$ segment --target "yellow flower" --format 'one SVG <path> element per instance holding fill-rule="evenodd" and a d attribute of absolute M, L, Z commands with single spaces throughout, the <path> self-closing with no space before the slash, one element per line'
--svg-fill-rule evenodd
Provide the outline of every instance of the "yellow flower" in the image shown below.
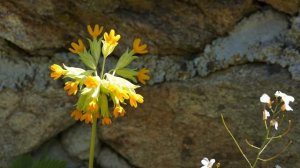
<path fill-rule="evenodd" d="M 71 114 L 71 118 L 72 116 L 75 120 L 79 120 L 82 116 L 82 112 L 79 110 L 78 109 L 74 110 Z"/>
<path fill-rule="evenodd" d="M 140 45 L 141 40 L 140 38 L 136 38 L 135 40 L 134 38 L 133 45 L 133 49 L 135 53 L 142 54 L 148 53 L 147 46 L 146 44 Z"/>
<path fill-rule="evenodd" d="M 77 44 L 74 42 L 71 43 L 72 48 L 69 48 L 69 51 L 75 54 L 79 54 L 83 52 L 85 48 L 85 47 L 81 39 L 79 39 L 78 42 L 78 44 Z"/>
<path fill-rule="evenodd" d="M 124 103 L 124 99 L 129 99 L 129 97 L 126 91 L 121 89 L 118 87 L 112 84 L 109 84 L 108 89 L 120 102 Z"/>
<path fill-rule="evenodd" d="M 91 112 L 98 112 L 99 107 L 96 100 L 97 99 L 93 99 L 88 105 L 87 110 Z"/>
<path fill-rule="evenodd" d="M 53 72 L 51 72 L 50 76 L 56 80 L 66 73 L 66 71 L 60 66 L 56 64 L 52 64 L 50 68 Z"/>
<path fill-rule="evenodd" d="M 108 117 L 104 117 L 102 120 L 102 125 L 110 125 L 111 123 L 111 119 Z"/>
<path fill-rule="evenodd" d="M 117 105 L 114 110 L 113 113 L 115 118 L 117 118 L 119 115 L 123 117 L 125 115 L 125 111 L 124 108 L 119 105 Z"/>
<path fill-rule="evenodd" d="M 86 113 L 82 115 L 80 119 L 82 122 L 84 119 L 86 124 L 91 123 L 92 123 L 93 119 L 92 117 L 92 113 L 90 112 L 86 112 Z"/>
<path fill-rule="evenodd" d="M 94 31 L 90 25 L 87 26 L 88 31 L 91 36 L 95 39 L 100 35 L 103 29 L 103 27 L 102 25 L 99 29 L 99 25 L 97 23 L 94 28 Z"/>
<path fill-rule="evenodd" d="M 109 34 L 106 31 L 104 34 L 104 40 L 102 40 L 103 45 L 102 50 L 103 56 L 106 57 L 113 52 L 114 49 L 118 43 L 118 42 L 121 37 L 120 35 L 115 35 L 115 31 L 112 29 Z"/>
<path fill-rule="evenodd" d="M 85 79 L 84 84 L 85 86 L 86 84 L 86 87 L 90 88 L 94 88 L 98 86 L 99 86 L 100 83 L 97 78 L 92 76 L 89 76 Z"/>
<path fill-rule="evenodd" d="M 143 84 L 145 85 L 146 84 L 145 80 L 149 80 L 150 78 L 151 77 L 147 74 L 149 74 L 149 70 L 145 68 L 143 68 L 139 70 L 137 76 L 136 76 L 138 81 Z"/>
<path fill-rule="evenodd" d="M 135 94 L 130 94 L 130 98 L 129 102 L 130 100 L 130 105 L 133 107 L 137 108 L 137 101 L 139 103 L 143 103 L 144 102 L 143 97 L 142 95 L 134 93 Z"/>
<path fill-rule="evenodd" d="M 77 93 L 78 89 L 78 82 L 77 81 L 75 82 L 69 81 L 65 83 L 64 91 L 65 89 L 67 91 L 69 96 L 73 94 L 74 95 Z"/>

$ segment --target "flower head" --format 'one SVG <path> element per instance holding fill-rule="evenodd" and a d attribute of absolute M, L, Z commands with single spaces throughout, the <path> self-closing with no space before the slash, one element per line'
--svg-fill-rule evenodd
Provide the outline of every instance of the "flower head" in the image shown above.
<path fill-rule="evenodd" d="M 87 111 L 92 112 L 97 112 L 99 109 L 99 107 L 97 103 L 96 99 L 93 99 L 93 100 L 89 102 L 87 109 Z"/>
<path fill-rule="evenodd" d="M 102 125 L 110 125 L 111 123 L 111 119 L 108 117 L 104 117 L 102 120 Z"/>
<path fill-rule="evenodd" d="M 271 101 L 270 97 L 266 94 L 264 93 L 260 98 L 260 102 L 265 103 L 270 103 Z"/>
<path fill-rule="evenodd" d="M 91 112 L 87 112 L 81 116 L 80 120 L 83 121 L 84 120 L 86 124 L 92 123 L 93 121 L 92 113 Z"/>
<path fill-rule="evenodd" d="M 98 86 L 99 86 L 100 83 L 97 77 L 91 76 L 89 76 L 85 79 L 84 84 L 85 86 L 86 84 L 86 87 L 90 88 L 94 88 Z"/>
<path fill-rule="evenodd" d="M 133 45 L 133 49 L 135 53 L 142 54 L 148 53 L 147 46 L 146 44 L 140 45 L 141 41 L 141 40 L 140 38 L 136 38 L 135 40 L 134 38 Z"/>
<path fill-rule="evenodd" d="M 125 114 L 125 112 L 124 108 L 119 105 L 117 105 L 114 110 L 113 113 L 115 118 L 119 117 L 117 116 L 122 116 L 122 118 Z"/>
<path fill-rule="evenodd" d="M 270 122 L 270 124 L 272 127 L 273 125 L 276 130 L 278 129 L 278 122 L 274 119 L 273 118 Z"/>
<path fill-rule="evenodd" d="M 264 110 L 263 113 L 263 120 L 267 120 L 268 117 L 270 117 L 270 113 L 266 110 Z"/>
<path fill-rule="evenodd" d="M 137 78 L 138 81 L 143 84 L 146 84 L 145 80 L 149 80 L 150 78 L 149 74 L 149 70 L 145 68 L 142 68 L 142 69 L 138 71 Z"/>
<path fill-rule="evenodd" d="M 75 120 L 79 120 L 82 116 L 82 112 L 79 110 L 78 109 L 74 110 L 71 114 L 71 118 L 72 116 Z"/>
<path fill-rule="evenodd" d="M 117 45 L 119 40 L 121 37 L 120 35 L 115 35 L 115 31 L 112 29 L 109 34 L 105 32 L 104 35 L 104 40 L 102 40 L 103 45 L 102 50 L 103 55 L 105 58 L 110 54 L 112 53 L 114 49 Z"/>
<path fill-rule="evenodd" d="M 78 42 L 78 44 L 77 44 L 74 42 L 71 43 L 72 48 L 69 48 L 69 51 L 75 54 L 79 54 L 83 52 L 85 48 L 85 47 L 81 39 L 79 39 Z"/>
<path fill-rule="evenodd" d="M 56 64 L 52 64 L 50 68 L 53 72 L 51 72 L 50 76 L 56 80 L 66 73 L 66 70 L 65 70 L 60 66 Z"/>
<path fill-rule="evenodd" d="M 215 163 L 215 159 L 213 159 L 209 160 L 209 159 L 205 157 L 206 158 L 203 158 L 201 162 L 203 166 L 200 168 L 212 168 L 213 164 Z"/>
<path fill-rule="evenodd" d="M 276 91 L 275 94 L 276 97 L 281 97 L 282 101 L 284 102 L 284 104 L 281 108 L 282 111 L 293 111 L 293 109 L 289 106 L 289 102 L 294 102 L 294 97 L 288 95 L 279 91 Z"/>
<path fill-rule="evenodd" d="M 143 103 L 144 102 L 143 97 L 142 95 L 134 93 L 130 93 L 130 98 L 129 102 L 130 100 L 130 105 L 133 107 L 137 108 L 137 101 L 139 103 Z"/>
<path fill-rule="evenodd" d="M 99 25 L 97 23 L 94 27 L 94 29 L 92 29 L 92 28 L 89 24 L 87 27 L 89 34 L 95 39 L 100 35 L 103 29 L 103 27 L 102 25 L 99 29 Z"/>
<path fill-rule="evenodd" d="M 65 83 L 64 91 L 65 89 L 67 91 L 69 96 L 73 94 L 74 95 L 77 93 L 78 89 L 78 82 L 75 82 L 69 81 Z"/>

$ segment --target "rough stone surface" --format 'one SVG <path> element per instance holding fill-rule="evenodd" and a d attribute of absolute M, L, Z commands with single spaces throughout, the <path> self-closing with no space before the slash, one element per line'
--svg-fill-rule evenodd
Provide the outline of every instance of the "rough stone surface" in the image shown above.
<path fill-rule="evenodd" d="M 75 122 L 68 116 L 73 107 L 74 100 L 67 97 L 66 93 L 61 89 L 62 85 L 54 81 L 49 78 L 49 72 L 48 68 L 49 64 L 48 59 L 44 58 L 39 58 L 31 59 L 20 57 L 21 53 L 17 54 L 11 50 L 6 50 L 0 53 L 1 60 L 0 65 L 0 75 L 1 79 L 0 88 L 1 107 L 0 116 L 0 142 L 1 146 L 0 155 L 0 165 L 5 168 L 11 158 L 17 155 L 28 152 L 36 148 L 45 141 L 57 134 L 69 126 Z"/>
<path fill-rule="evenodd" d="M 121 40 L 124 45 L 122 49 L 126 49 L 126 46 L 130 46 L 134 37 L 142 37 L 149 45 L 153 54 L 165 55 L 169 54 L 178 55 L 193 53 L 204 47 L 205 44 L 218 36 L 226 33 L 245 15 L 257 9 L 251 0 L 233 0 L 220 2 L 207 0 L 194 2 L 185 2 L 177 0 L 160 1 L 156 0 L 155 1 L 123 0 L 107 1 L 109 0 L 93 1 L 50 0 L 23 1 L 15 0 L 9 0 L 0 2 L 0 37 L 9 41 L 19 48 L 24 50 L 32 55 L 36 53 L 44 55 L 48 55 L 69 45 L 72 40 L 87 35 L 85 28 L 87 24 L 91 24 L 98 23 L 105 26 L 105 31 L 114 28 L 123 36 Z M 120 53 L 119 49 L 116 53 Z"/>
<path fill-rule="evenodd" d="M 300 7 L 300 1 L 298 0 L 260 0 L 258 1 L 264 2 L 271 5 L 274 8 L 278 10 L 292 15 L 297 13 L 299 11 Z"/>
<path fill-rule="evenodd" d="M 205 78 L 196 78 L 182 82 L 167 83 L 161 85 L 144 88 L 145 102 L 141 107 L 136 110 L 128 109 L 127 117 L 114 122 L 110 127 L 101 127 L 100 134 L 100 138 L 116 150 L 135 166 L 140 167 L 199 167 L 201 159 L 204 157 L 214 158 L 221 162 L 223 168 L 235 168 L 242 167 L 247 164 L 242 158 L 230 137 L 219 119 L 222 112 L 231 129 L 241 143 L 243 148 L 246 147 L 244 141 L 245 137 L 254 143 L 258 143 L 262 135 L 263 125 L 257 123 L 261 123 L 261 111 L 263 107 L 259 101 L 259 97 L 264 93 L 271 95 L 277 90 L 280 90 L 294 96 L 297 101 L 299 99 L 299 83 L 291 80 L 288 73 L 284 68 L 262 65 L 245 65 L 231 68 L 227 70 L 213 74 Z M 299 116 L 296 111 L 288 114 L 293 120 L 293 130 L 288 138 L 295 142 L 288 152 L 282 155 L 277 162 L 284 167 L 298 167 L 295 165 L 300 165 L 298 152 L 299 148 L 297 144 L 299 135 Z M 300 104 L 296 101 L 292 105 L 295 109 L 299 109 Z M 245 152 L 251 156 L 252 149 L 246 148 Z M 273 152 L 280 149 L 271 148 Z"/>
<path fill-rule="evenodd" d="M 116 153 L 109 148 L 107 147 L 102 147 L 98 155 L 97 156 L 96 161 L 101 168 L 132 168 L 125 160 Z"/>
<path fill-rule="evenodd" d="M 296 100 L 294 109 L 299 109 L 298 100 L 300 73 L 300 13 L 296 17 L 294 10 L 296 1 L 266 0 L 273 8 L 267 7 L 261 8 L 262 4 L 251 0 L 201 1 L 190 0 L 158 1 L 117 0 L 113 2 L 108 0 L 95 1 L 41 0 L 29 1 L 9 0 L 0 2 L 0 157 L 0 168 L 7 168 L 10 160 L 17 155 L 35 150 L 46 141 L 68 128 L 75 122 L 68 114 L 74 107 L 75 98 L 68 98 L 63 90 L 63 80 L 55 81 L 49 78 L 49 65 L 55 63 L 73 66 L 80 66 L 77 56 L 65 52 L 71 41 L 86 36 L 85 24 L 98 23 L 105 25 L 105 31 L 114 28 L 123 36 L 115 54 L 119 55 L 131 43 L 134 37 L 140 37 L 149 44 L 150 56 L 142 56 L 135 64 L 138 68 L 147 67 L 151 72 L 150 86 L 142 90 L 146 103 L 136 111 L 127 108 L 128 116 L 122 119 L 114 121 L 114 125 L 101 130 L 102 138 L 116 153 L 106 149 L 101 150 L 97 162 L 104 167 L 115 166 L 109 160 L 116 160 L 116 164 L 123 164 L 121 157 L 125 157 L 125 162 L 136 167 L 198 167 L 203 157 L 214 157 L 228 168 L 241 168 L 241 158 L 219 119 L 219 113 L 224 112 L 239 140 L 244 136 L 256 135 L 258 125 L 253 121 L 260 120 L 259 115 L 252 114 L 259 111 L 258 97 L 264 92 L 271 94 L 278 89 L 295 96 Z M 62 139 L 58 138 L 59 143 L 54 142 L 54 151 L 59 153 L 64 151 L 68 154 L 85 159 L 87 155 L 78 150 L 74 154 L 71 147 L 86 150 L 89 140 L 88 131 L 78 126 L 61 133 Z M 291 138 L 296 144 L 275 163 L 284 167 L 300 167 L 298 151 L 299 134 L 297 113 L 291 113 L 296 120 Z M 80 134 L 86 135 L 85 143 L 79 143 L 65 137 L 80 137 Z M 109 66 L 117 60 L 112 55 Z M 246 66 L 236 67 L 242 64 L 251 64 Z M 232 66 L 237 66 L 229 70 L 225 70 Z M 99 157 L 107 154 L 107 158 Z"/>
<path fill-rule="evenodd" d="M 7 95 L 13 95 L 9 98 L 15 97 L 17 99 L 12 100 L 1 106 L 1 122 L 0 132 L 1 136 L 0 139 L 1 145 L 0 158 L 0 165 L 5 165 L 8 158 L 30 151 L 34 149 L 43 142 L 63 130 L 74 122 L 70 118 L 67 110 L 70 111 L 73 105 L 66 98 L 65 93 L 60 91 L 55 91 L 50 88 L 42 92 L 34 92 L 31 90 L 27 90 L 19 93 L 6 89 L 1 91 L 1 99 L 7 100 Z"/>
<path fill-rule="evenodd" d="M 67 168 L 81 168 L 83 165 L 82 161 L 73 157 L 69 156 L 69 155 L 64 149 L 62 145 L 59 140 L 55 139 L 54 139 L 44 144 L 37 150 L 31 153 L 34 153 L 32 154 L 35 159 L 45 158 L 50 159 L 65 161 L 67 164 Z"/>
<path fill-rule="evenodd" d="M 299 80 L 299 68 L 297 68 L 300 61 L 300 55 L 296 45 L 292 45 L 296 43 L 298 31 L 299 31 L 298 20 L 299 16 L 294 18 L 292 24 L 292 28 L 288 30 L 288 21 L 285 16 L 276 12 L 269 10 L 266 11 L 260 12 L 254 14 L 240 22 L 227 37 L 216 39 L 218 40 L 213 41 L 211 45 L 206 46 L 204 53 L 194 60 L 195 66 L 196 64 L 198 74 L 201 76 L 205 76 L 210 73 L 218 70 L 226 68 L 232 65 L 243 64 L 250 62 L 264 62 L 274 64 L 278 64 L 283 67 L 292 67 L 289 68 L 294 80 Z"/>
<path fill-rule="evenodd" d="M 87 125 L 83 123 L 74 126 L 68 130 L 67 131 L 62 137 L 62 142 L 63 146 L 69 154 L 70 156 L 79 158 L 80 159 L 84 160 L 88 160 L 89 158 L 90 136 L 91 138 L 91 129 L 90 125 Z M 96 141 L 95 144 L 95 153 L 98 153 L 100 148 L 101 143 L 100 145 L 99 141 Z"/>

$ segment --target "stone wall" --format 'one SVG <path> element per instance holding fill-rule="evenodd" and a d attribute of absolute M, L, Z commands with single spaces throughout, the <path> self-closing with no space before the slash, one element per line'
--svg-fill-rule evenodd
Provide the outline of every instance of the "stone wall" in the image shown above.
<path fill-rule="evenodd" d="M 9 0 L 0 2 L 0 72 L 0 168 L 7 168 L 10 162 L 16 156 L 27 152 L 38 158 L 45 153 L 50 157 L 67 160 L 69 168 L 86 168 L 89 143 L 89 126 L 76 122 L 69 116 L 76 99 L 67 96 L 63 89 L 63 81 L 53 81 L 49 76 L 49 65 L 56 63 L 65 63 L 69 65 L 78 65 L 78 58 L 67 51 L 70 42 L 80 37 L 86 36 L 86 25 L 97 23 L 104 25 L 106 31 L 113 28 L 123 36 L 112 60 L 116 59 L 126 47 L 130 46 L 134 37 L 140 37 L 149 44 L 150 54 L 140 58 L 136 65 L 140 67 L 148 67 L 151 72 L 151 79 L 148 86 L 144 87 L 139 91 L 145 96 L 145 103 L 137 109 L 128 108 L 127 117 L 116 120 L 109 126 L 99 126 L 96 161 L 98 167 L 109 168 L 122 167 L 139 167 L 143 168 L 160 167 L 200 167 L 200 162 L 203 157 L 215 158 L 222 163 L 222 168 L 236 168 L 245 167 L 246 163 L 234 145 L 221 122 L 219 114 L 223 113 L 232 130 L 246 150 L 245 137 L 254 143 L 259 143 L 261 114 L 259 98 L 262 93 L 273 94 L 277 89 L 294 96 L 296 100 L 292 105 L 295 110 L 289 114 L 293 121 L 292 130 L 288 138 L 293 141 L 292 146 L 274 162 L 260 167 L 274 167 L 275 163 L 284 167 L 300 167 L 299 143 L 300 131 L 299 122 L 300 60 L 300 0 L 294 0 L 185 0 L 167 1 L 147 0 L 142 1 L 134 0 L 82 0 L 78 1 L 62 0 L 34 0 L 28 1 Z M 251 155 L 253 151 L 247 148 L 246 152 Z M 276 148 L 272 149 L 269 153 L 276 152 Z"/>

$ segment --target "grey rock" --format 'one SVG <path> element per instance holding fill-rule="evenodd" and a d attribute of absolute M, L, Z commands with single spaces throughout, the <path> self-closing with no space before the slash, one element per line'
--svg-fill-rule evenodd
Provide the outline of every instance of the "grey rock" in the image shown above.
<path fill-rule="evenodd" d="M 263 106 L 259 101 L 260 96 L 265 92 L 271 96 L 278 90 L 279 90 L 295 97 L 296 101 L 290 105 L 296 110 L 287 114 L 292 121 L 294 130 L 289 133 L 289 137 L 282 140 L 274 142 L 275 145 L 269 149 L 267 156 L 271 155 L 281 149 L 277 146 L 282 146 L 289 139 L 295 142 L 294 145 L 281 155 L 282 156 L 275 161 L 286 167 L 293 167 L 299 164 L 299 156 L 297 151 L 300 147 L 295 143 L 299 140 L 298 122 L 299 118 L 298 111 L 300 105 L 298 101 L 299 97 L 299 82 L 293 81 L 290 77 L 289 72 L 284 68 L 262 65 L 244 65 L 242 66 L 237 66 L 218 72 L 214 73 L 207 77 L 203 78 L 197 77 L 187 81 L 164 83 L 164 84 L 143 88 L 141 94 L 145 96 L 145 102 L 140 108 L 133 110 L 127 110 L 127 117 L 119 121 L 115 121 L 114 124 L 108 127 L 101 127 L 100 131 L 102 140 L 116 150 L 132 164 L 138 167 L 200 167 L 200 162 L 203 157 L 214 158 L 221 163 L 223 168 L 236 168 L 245 167 L 246 163 L 243 159 L 231 138 L 226 131 L 220 120 L 220 114 L 223 114 L 230 128 L 240 143 L 245 153 L 253 160 L 253 149 L 248 147 L 244 142 L 245 138 L 254 143 L 259 143 L 260 139 L 263 135 L 264 128 L 262 122 L 261 113 Z"/>
<path fill-rule="evenodd" d="M 213 41 L 211 45 L 207 45 L 202 56 L 205 58 L 200 59 L 196 59 L 198 74 L 207 74 L 221 68 L 225 68 L 231 65 L 244 63 L 249 61 L 253 61 L 259 59 L 263 61 L 264 58 L 256 58 L 259 57 L 255 49 L 258 45 L 272 41 L 280 37 L 280 35 L 287 31 L 288 26 L 288 22 L 286 18 L 280 14 L 269 10 L 254 14 L 240 22 L 229 35 L 228 37 L 218 39 Z"/>
<path fill-rule="evenodd" d="M 106 147 L 102 147 L 100 151 L 96 159 L 96 160 L 98 164 L 102 168 L 132 168 L 132 166 L 131 166 L 119 155 L 110 149 L 111 148 Z"/>
<path fill-rule="evenodd" d="M 82 160 L 88 160 L 89 158 L 90 143 L 91 135 L 91 125 L 83 124 L 85 123 L 81 123 L 76 125 L 75 125 L 64 133 L 63 133 L 61 142 L 63 146 L 66 150 L 70 156 L 78 158 Z M 95 153 L 98 153 L 100 148 L 100 142 L 96 140 L 95 145 Z"/>
<path fill-rule="evenodd" d="M 4 39 L 24 50 L 32 55 L 36 54 L 50 56 L 58 50 L 70 45 L 71 41 L 74 41 L 80 37 L 87 37 L 86 24 L 97 23 L 105 26 L 105 32 L 112 28 L 122 35 L 122 45 L 116 49 L 117 55 L 121 54 L 120 49 L 123 50 L 132 45 L 133 38 L 140 37 L 148 43 L 151 53 L 157 55 L 175 55 L 179 56 L 188 53 L 193 53 L 204 47 L 207 42 L 229 31 L 243 16 L 248 14 L 258 8 L 251 0 L 240 0 L 237 2 L 232 0 L 224 2 L 205 0 L 192 2 L 176 1 L 174 4 L 172 0 L 164 1 L 156 1 L 121 0 L 109 1 L 105 0 L 97 1 L 81 2 L 66 0 L 41 0 L 29 1 L 7 0 L 0 3 L 0 38 Z"/>
<path fill-rule="evenodd" d="M 264 2 L 271 5 L 274 8 L 282 12 L 284 12 L 288 14 L 291 14 L 292 15 L 297 13 L 300 8 L 300 1 L 298 0 L 260 0 L 258 1 Z"/>
<path fill-rule="evenodd" d="M 80 168 L 82 165 L 82 161 L 74 157 L 69 156 L 68 154 L 63 148 L 62 144 L 57 139 L 53 139 L 43 144 L 39 149 L 32 152 L 33 157 L 37 160 L 40 159 L 52 159 L 56 160 L 65 161 L 67 164 L 67 168 Z"/>

